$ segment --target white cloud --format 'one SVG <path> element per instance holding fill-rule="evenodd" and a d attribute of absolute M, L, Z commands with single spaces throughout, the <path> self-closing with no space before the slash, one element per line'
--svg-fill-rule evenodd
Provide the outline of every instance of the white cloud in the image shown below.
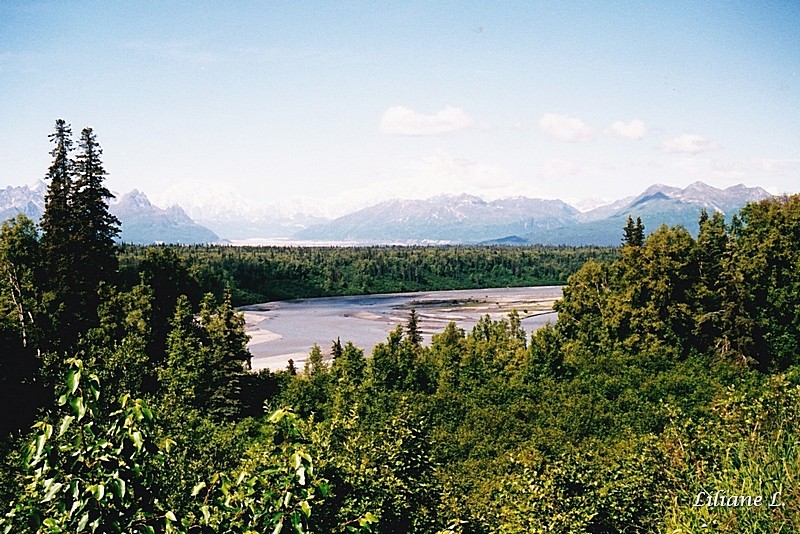
<path fill-rule="evenodd" d="M 501 167 L 485 164 L 454 157 L 440 150 L 430 156 L 410 163 L 395 179 L 384 185 L 395 191 L 396 195 L 405 198 L 425 198 L 440 194 L 467 193 L 484 197 L 497 195 L 499 191 L 505 190 L 512 182 L 508 171 Z"/>
<path fill-rule="evenodd" d="M 647 128 L 644 122 L 638 119 L 634 119 L 627 123 L 619 120 L 614 122 L 605 133 L 610 136 L 636 140 L 641 139 L 647 134 Z"/>
<path fill-rule="evenodd" d="M 577 142 L 589 140 L 593 137 L 593 133 L 590 127 L 585 124 L 580 118 L 551 113 L 546 113 L 540 118 L 539 125 L 543 132 L 559 140 L 569 142 Z"/>
<path fill-rule="evenodd" d="M 456 107 L 447 106 L 433 115 L 425 115 L 403 106 L 392 106 L 385 111 L 380 122 L 380 129 L 382 133 L 390 135 L 423 136 L 431 136 L 449 133 L 471 128 L 475 121 L 461 109 Z"/>
<path fill-rule="evenodd" d="M 696 154 L 716 150 L 722 146 L 715 141 L 696 134 L 685 134 L 663 142 L 659 147 L 661 151 L 671 153 L 683 153 Z"/>

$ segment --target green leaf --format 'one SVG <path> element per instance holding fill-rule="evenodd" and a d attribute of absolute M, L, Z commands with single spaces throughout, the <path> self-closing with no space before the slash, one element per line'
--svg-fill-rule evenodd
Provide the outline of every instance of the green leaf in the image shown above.
<path fill-rule="evenodd" d="M 67 386 L 70 394 L 74 395 L 80 383 L 81 374 L 80 370 L 73 369 L 68 372 L 67 379 Z"/>
<path fill-rule="evenodd" d="M 311 513 L 311 508 L 307 501 L 303 500 L 300 504 L 301 511 L 303 512 L 306 517 L 310 517 Z"/>
<path fill-rule="evenodd" d="M 69 426 L 71 422 L 75 419 L 73 416 L 68 415 L 63 418 L 60 426 L 58 435 L 59 437 L 63 435 L 65 433 Z"/>
<path fill-rule="evenodd" d="M 197 496 L 202 489 L 206 487 L 206 483 L 202 481 L 201 482 L 195 485 L 192 490 L 191 495 L 192 497 Z"/>
<path fill-rule="evenodd" d="M 40 434 L 36 439 L 35 448 L 35 452 L 34 456 L 38 459 L 41 455 L 46 442 L 46 437 L 44 434 Z"/>
<path fill-rule="evenodd" d="M 111 484 L 113 489 L 116 496 L 121 499 L 125 496 L 126 490 L 126 482 L 122 479 L 117 478 L 112 480 Z"/>
<path fill-rule="evenodd" d="M 276 525 L 272 532 L 272 534 L 279 534 L 281 531 L 283 527 L 283 523 L 282 518 L 281 519 Z"/>
<path fill-rule="evenodd" d="M 140 431 L 135 431 L 131 433 L 131 437 L 133 441 L 135 448 L 136 446 L 137 451 L 141 451 L 144 442 Z"/>
<path fill-rule="evenodd" d="M 53 479 L 49 479 L 45 484 L 46 493 L 44 497 L 41 502 L 47 502 L 53 499 L 58 492 L 63 486 L 63 483 L 52 483 Z"/>
<path fill-rule="evenodd" d="M 96 484 L 98 485 L 89 486 L 87 489 L 92 493 L 96 500 L 101 501 L 105 495 L 105 486 L 102 484 Z"/>
<path fill-rule="evenodd" d="M 77 531 L 81 532 L 82 531 L 84 530 L 89 520 L 89 512 L 85 512 L 79 521 L 79 522 L 77 526 Z"/>
<path fill-rule="evenodd" d="M 82 420 L 86 412 L 86 408 L 81 397 L 74 397 L 69 400 L 71 406 L 77 417 L 78 421 Z"/>
<path fill-rule="evenodd" d="M 177 519 L 175 515 L 172 511 L 167 511 L 165 515 L 165 516 L 168 520 L 173 522 L 177 522 Z"/>

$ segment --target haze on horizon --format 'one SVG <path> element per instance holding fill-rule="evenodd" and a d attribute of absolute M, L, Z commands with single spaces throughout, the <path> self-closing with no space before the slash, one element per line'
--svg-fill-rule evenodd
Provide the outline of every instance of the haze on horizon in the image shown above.
<path fill-rule="evenodd" d="M 800 170 L 800 4 L 796 2 L 598 3 L 358 2 L 238 3 L 187 2 L 147 3 L 52 2 L 0 3 L 0 186 L 29 184 L 44 176 L 50 161 L 47 137 L 56 118 L 66 118 L 75 132 L 92 125 L 103 148 L 110 189 L 123 193 L 137 187 L 156 200 L 213 191 L 221 185 L 255 203 L 331 215 L 387 199 L 467 193 L 490 199 L 519 195 L 567 200 L 579 206 L 636 194 L 655 182 L 682 187 L 698 180 L 722 188 L 739 183 L 767 188 L 771 193 L 796 192 Z"/>

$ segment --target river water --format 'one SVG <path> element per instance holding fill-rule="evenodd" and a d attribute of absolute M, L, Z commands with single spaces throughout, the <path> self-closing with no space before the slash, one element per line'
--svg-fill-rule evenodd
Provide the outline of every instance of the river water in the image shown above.
<path fill-rule="evenodd" d="M 277 370 L 286 368 L 290 358 L 300 370 L 313 345 L 318 344 L 325 354 L 329 354 L 332 343 L 339 338 L 343 344 L 350 340 L 369 355 L 375 345 L 386 340 L 388 333 L 399 324 L 406 324 L 412 307 L 416 310 L 424 342 L 429 344 L 432 334 L 440 333 L 451 320 L 469 332 L 480 317 L 487 314 L 496 320 L 507 316 L 511 310 L 517 310 L 528 333 L 557 318 L 552 309 L 553 302 L 561 296 L 561 286 L 534 287 L 441 291 L 304 299 L 299 299 L 252 305 L 239 308 L 245 313 L 246 327 L 251 340 L 248 346 L 253 356 L 252 365 L 254 370 L 266 368 Z"/>

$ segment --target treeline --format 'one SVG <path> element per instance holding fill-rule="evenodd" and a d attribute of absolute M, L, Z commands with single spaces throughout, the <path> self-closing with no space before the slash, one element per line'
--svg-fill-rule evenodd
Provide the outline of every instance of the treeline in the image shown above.
<path fill-rule="evenodd" d="M 76 194 L 87 189 L 78 158 L 70 155 L 66 125 L 58 123 L 47 210 L 50 223 L 38 229 L 24 216 L 4 223 L 0 232 L 0 382 L 0 403 L 4 410 L 0 462 L 0 531 L 8 533 L 46 532 L 229 533 L 279 532 L 480 533 L 577 532 L 800 532 L 800 361 L 800 195 L 750 204 L 727 226 L 721 215 L 702 214 L 696 240 L 683 228 L 661 227 L 645 238 L 642 226 L 629 221 L 617 258 L 607 262 L 589 261 L 567 280 L 556 323 L 528 335 L 515 312 L 499 322 L 484 316 L 469 333 L 451 324 L 422 346 L 414 312 L 368 355 L 352 343 L 334 343 L 330 362 L 314 347 L 303 369 L 250 373 L 243 321 L 228 296 L 196 295 L 201 279 L 176 249 L 151 249 L 121 281 L 119 269 L 94 269 L 117 258 L 98 238 L 114 234 L 113 220 L 91 232 L 60 232 L 89 218 Z M 106 195 L 94 215 L 103 220 Z M 434 256 L 438 249 L 411 249 Z"/>
<path fill-rule="evenodd" d="M 181 268 L 190 278 L 197 293 L 211 292 L 219 297 L 228 289 L 235 305 L 294 298 L 436 290 L 516 286 L 561 285 L 589 259 L 605 262 L 618 257 L 618 249 L 598 247 L 537 246 L 523 247 L 477 247 L 455 246 L 419 247 L 382 246 L 366 247 L 251 247 L 229 246 L 170 246 L 148 247 L 121 245 L 120 250 L 120 272 L 130 285 L 138 282 L 139 271 L 156 268 L 165 269 L 164 264 L 180 260 Z"/>

